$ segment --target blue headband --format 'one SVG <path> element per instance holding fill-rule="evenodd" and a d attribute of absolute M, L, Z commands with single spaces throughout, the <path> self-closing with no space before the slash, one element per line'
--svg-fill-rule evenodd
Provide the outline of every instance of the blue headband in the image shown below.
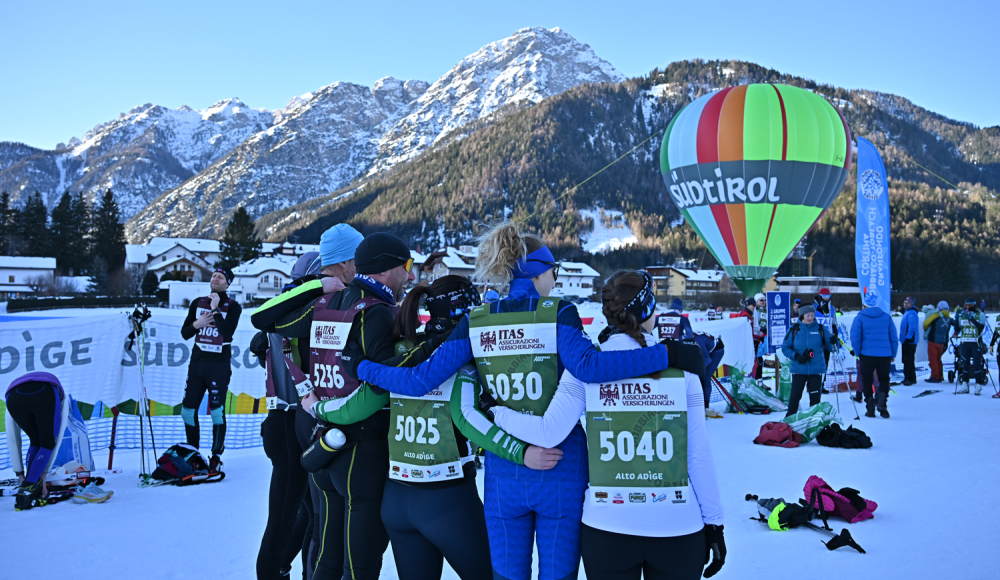
<path fill-rule="evenodd" d="M 537 250 L 518 260 L 512 271 L 514 279 L 528 279 L 536 277 L 553 268 L 551 264 L 555 262 L 554 257 L 546 246 L 543 246 Z"/>

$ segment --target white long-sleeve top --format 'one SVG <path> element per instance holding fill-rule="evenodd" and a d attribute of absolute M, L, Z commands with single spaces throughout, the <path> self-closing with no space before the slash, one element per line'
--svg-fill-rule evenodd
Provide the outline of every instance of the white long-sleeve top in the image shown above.
<path fill-rule="evenodd" d="M 583 523 L 595 528 L 617 533 L 649 537 L 674 537 L 697 532 L 706 524 L 722 525 L 723 512 L 705 419 L 702 387 L 696 375 L 685 373 L 686 392 L 687 396 L 688 462 L 689 479 L 697 501 L 681 505 L 672 505 L 664 513 L 667 517 L 652 517 L 648 510 L 630 510 L 611 505 L 599 506 L 584 500 Z M 526 415 L 500 406 L 493 408 L 496 426 L 529 443 L 544 447 L 554 447 L 563 441 L 585 412 L 587 384 L 580 381 L 566 369 L 561 377 L 558 389 L 543 416 Z M 605 351 L 636 349 L 641 346 L 632 338 L 622 333 L 610 337 L 600 348 Z M 647 344 L 657 342 L 651 335 L 645 335 Z"/>

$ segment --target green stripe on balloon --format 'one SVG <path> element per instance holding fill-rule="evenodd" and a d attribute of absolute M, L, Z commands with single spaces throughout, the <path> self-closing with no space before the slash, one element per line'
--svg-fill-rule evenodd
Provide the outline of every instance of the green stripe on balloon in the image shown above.
<path fill-rule="evenodd" d="M 776 95 L 771 87 L 767 85 L 751 85 L 747 91 L 744 109 L 744 127 L 743 140 L 744 160 L 780 160 L 782 152 L 782 122 L 780 106 Z"/>

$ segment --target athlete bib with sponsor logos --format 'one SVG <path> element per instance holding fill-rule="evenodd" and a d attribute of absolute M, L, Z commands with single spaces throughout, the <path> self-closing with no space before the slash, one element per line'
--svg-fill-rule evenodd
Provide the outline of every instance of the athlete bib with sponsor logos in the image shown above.
<path fill-rule="evenodd" d="M 456 375 L 452 375 L 441 386 L 425 395 L 418 397 L 390 394 L 390 406 L 391 412 L 389 437 L 390 479 L 419 484 L 446 481 L 463 477 L 462 460 L 451 415 L 450 400 Z"/>
<path fill-rule="evenodd" d="M 557 330 L 556 323 L 560 300 L 543 297 L 537 300 L 534 311 L 490 313 L 488 303 L 470 311 L 470 340 L 480 379 L 490 390 L 499 404 L 516 411 L 533 415 L 544 415 L 558 385 Z"/>
<path fill-rule="evenodd" d="M 686 381 L 682 370 L 669 369 L 654 375 L 605 383 L 589 384 L 586 391 L 586 413 L 590 483 L 587 502 L 596 506 L 631 507 L 676 506 L 696 501 L 691 490 L 688 472 L 687 453 L 688 446 Z"/>
<path fill-rule="evenodd" d="M 968 342 L 973 343 L 978 341 L 980 333 L 973 320 L 960 315 L 960 341 L 964 343 Z"/>
<path fill-rule="evenodd" d="M 656 321 L 656 325 L 658 332 L 658 336 L 659 340 L 668 339 L 679 339 L 682 337 L 681 326 L 681 315 L 676 313 L 658 314 Z"/>
<path fill-rule="evenodd" d="M 324 306 L 334 297 L 332 293 L 319 298 L 313 311 L 313 319 L 309 336 L 310 344 L 310 377 L 316 393 L 321 400 L 348 396 L 358 388 L 359 384 L 358 380 L 342 371 L 341 352 L 345 347 L 354 318 L 364 310 L 378 304 L 388 304 L 375 297 L 363 298 L 342 310 L 329 309 Z"/>
<path fill-rule="evenodd" d="M 221 353 L 225 344 L 230 344 L 224 342 L 224 338 L 221 332 L 215 325 L 200 328 L 195 338 L 195 344 L 201 351 L 216 353 Z M 211 300 L 207 297 L 198 298 L 196 309 L 196 317 L 199 318 L 205 314 L 211 312 Z M 230 301 L 226 300 L 225 302 L 220 301 L 218 306 L 219 310 L 222 314 L 223 318 L 227 317 Z"/>

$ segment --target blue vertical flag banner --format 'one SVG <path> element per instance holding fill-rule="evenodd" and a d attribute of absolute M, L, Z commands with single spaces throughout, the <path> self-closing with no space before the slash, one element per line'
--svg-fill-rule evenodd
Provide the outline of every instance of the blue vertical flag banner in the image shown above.
<path fill-rule="evenodd" d="M 857 214 L 855 255 L 859 289 L 863 297 L 866 292 L 877 291 L 879 296 L 879 307 L 890 313 L 891 272 L 890 263 L 890 213 L 887 178 L 884 165 L 879 153 L 873 144 L 862 137 L 858 137 L 857 172 Z"/>
<path fill-rule="evenodd" d="M 790 327 L 791 317 L 791 303 L 790 292 L 771 291 L 766 293 L 767 308 L 768 354 L 774 354 L 784 341 Z"/>

